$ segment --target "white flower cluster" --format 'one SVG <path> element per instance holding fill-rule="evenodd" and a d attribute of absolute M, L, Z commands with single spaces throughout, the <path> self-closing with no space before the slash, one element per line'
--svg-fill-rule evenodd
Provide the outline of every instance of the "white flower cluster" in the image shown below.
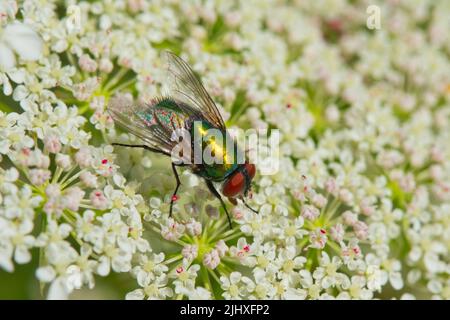
<path fill-rule="evenodd" d="M 75 289 L 95 287 L 95 277 L 126 272 L 136 279 L 135 289 L 125 296 L 129 299 L 342 299 L 403 298 L 450 299 L 450 66 L 449 1 L 389 0 L 381 5 L 381 29 L 366 28 L 368 1 L 283 1 L 279 0 L 217 1 L 155 1 L 133 0 L 80 1 L 32 0 L 0 2 L 0 240 L 0 268 L 13 273 L 16 265 L 28 263 L 37 256 L 36 278 L 46 286 L 47 298 L 67 298 Z M 231 231 L 219 203 L 198 178 L 187 170 L 181 175 L 182 185 L 175 203 L 173 217 L 169 217 L 169 206 L 175 184 L 169 160 L 142 150 L 111 146 L 112 142 L 137 143 L 137 139 L 116 127 L 105 109 L 111 97 L 118 94 L 147 101 L 159 95 L 166 79 L 161 52 L 169 49 L 186 59 L 201 77 L 230 127 L 280 129 L 280 171 L 271 176 L 256 176 L 249 204 L 259 210 L 257 214 L 239 204 L 231 210 L 235 224 Z"/>

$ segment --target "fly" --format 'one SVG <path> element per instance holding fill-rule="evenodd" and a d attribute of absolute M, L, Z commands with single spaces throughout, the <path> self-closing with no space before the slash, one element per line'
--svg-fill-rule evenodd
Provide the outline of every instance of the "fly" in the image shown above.
<path fill-rule="evenodd" d="M 187 167 L 195 174 L 203 178 L 208 188 L 213 195 L 218 198 L 226 214 L 231 229 L 232 225 L 229 213 L 220 193 L 216 189 L 215 184 L 220 184 L 220 189 L 223 196 L 227 197 L 232 204 L 236 205 L 239 198 L 246 207 L 258 213 L 244 202 L 251 188 L 251 184 L 256 172 L 256 167 L 245 159 L 238 162 L 240 151 L 232 138 L 232 152 L 222 143 L 218 143 L 215 138 L 210 132 L 218 132 L 227 139 L 221 139 L 230 142 L 230 137 L 217 107 L 197 76 L 186 62 L 173 53 L 167 52 L 168 65 L 169 85 L 172 89 L 170 95 L 158 98 L 144 104 L 126 103 L 118 98 L 112 99 L 108 106 L 108 110 L 115 122 L 125 130 L 141 139 L 145 144 L 135 145 L 116 143 L 112 145 L 127 147 L 142 148 L 171 157 L 172 161 L 171 165 L 176 181 L 176 186 L 171 198 L 169 215 L 172 216 L 173 204 L 178 198 L 177 192 L 181 184 L 178 173 L 177 167 Z M 189 138 L 187 142 L 188 152 L 179 152 L 175 158 L 173 151 L 181 141 L 174 139 L 174 133 L 181 131 L 189 133 Z M 198 159 L 197 148 L 210 150 L 210 154 L 218 161 L 204 161 L 203 151 Z"/>

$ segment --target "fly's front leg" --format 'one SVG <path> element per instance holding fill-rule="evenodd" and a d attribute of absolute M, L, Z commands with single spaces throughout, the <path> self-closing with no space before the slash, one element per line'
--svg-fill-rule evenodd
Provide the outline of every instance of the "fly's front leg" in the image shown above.
<path fill-rule="evenodd" d="M 118 143 L 113 143 L 110 145 L 117 146 L 127 147 L 136 148 L 142 148 L 149 151 L 157 153 L 159 153 L 163 154 L 168 155 L 167 153 L 161 150 L 156 149 L 148 146 L 146 145 L 133 145 Z"/>
<path fill-rule="evenodd" d="M 181 184 L 178 173 L 176 169 L 176 166 L 178 166 L 174 163 L 172 163 L 172 169 L 176 179 L 176 187 L 171 198 L 170 206 L 170 210 L 169 217 L 172 217 L 173 203 L 178 199 L 177 192 Z"/>
<path fill-rule="evenodd" d="M 259 213 L 258 211 L 249 206 L 246 202 L 244 197 L 241 198 L 241 199 L 245 206 L 252 211 L 257 214 Z"/>
<path fill-rule="evenodd" d="M 176 187 L 171 198 L 170 206 L 170 210 L 169 217 L 173 216 L 172 215 L 173 207 L 173 203 L 178 199 L 177 192 L 181 184 L 178 173 L 176 169 L 176 166 L 183 166 L 183 164 L 178 164 L 172 163 L 172 169 L 176 179 Z M 152 152 L 164 154 L 171 156 L 165 152 L 164 151 L 153 148 L 146 145 L 133 145 L 118 143 L 112 143 L 113 146 L 119 146 L 135 148 L 142 148 Z"/>
<path fill-rule="evenodd" d="M 230 229 L 232 229 L 232 224 L 231 219 L 225 204 L 221 196 L 217 190 L 215 188 L 212 182 L 208 180 L 205 180 L 208 188 L 213 194 L 216 197 L 220 200 L 221 204 L 224 209 L 226 213 Z"/>

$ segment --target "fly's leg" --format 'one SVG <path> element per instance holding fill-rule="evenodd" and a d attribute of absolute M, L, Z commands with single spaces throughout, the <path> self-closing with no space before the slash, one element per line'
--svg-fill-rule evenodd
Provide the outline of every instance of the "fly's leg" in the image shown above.
<path fill-rule="evenodd" d="M 207 180 L 205 180 L 208 188 L 213 194 L 216 197 L 220 200 L 221 204 L 224 209 L 226 213 L 230 229 L 232 229 L 232 224 L 231 219 L 225 204 L 221 196 L 215 188 L 211 181 Z"/>
<path fill-rule="evenodd" d="M 173 204 L 177 199 L 177 192 L 181 184 L 178 173 L 176 169 L 176 166 L 183 166 L 183 164 L 178 164 L 172 163 L 172 169 L 176 179 L 176 187 L 174 192 L 171 198 L 170 207 L 169 217 L 173 216 L 172 215 L 173 208 Z M 152 152 L 164 154 L 171 156 L 163 151 L 150 147 L 146 145 L 133 145 L 118 143 L 112 143 L 112 145 L 117 146 L 129 147 L 136 148 L 142 148 Z"/>
<path fill-rule="evenodd" d="M 146 145 L 133 145 L 118 143 L 112 143 L 113 146 L 119 146 L 135 148 L 142 148 L 152 152 L 159 153 L 167 155 L 168 154 L 163 151 L 150 147 Z"/>
<path fill-rule="evenodd" d="M 245 206 L 252 211 L 257 214 L 259 213 L 259 212 L 248 205 L 245 200 L 243 196 L 241 199 Z"/>
<path fill-rule="evenodd" d="M 181 184 L 178 173 L 176 169 L 176 166 L 178 166 L 174 163 L 172 163 L 172 169 L 176 179 L 176 187 L 171 198 L 170 206 L 170 210 L 169 217 L 171 217 L 172 216 L 173 204 L 177 199 L 177 192 Z"/>

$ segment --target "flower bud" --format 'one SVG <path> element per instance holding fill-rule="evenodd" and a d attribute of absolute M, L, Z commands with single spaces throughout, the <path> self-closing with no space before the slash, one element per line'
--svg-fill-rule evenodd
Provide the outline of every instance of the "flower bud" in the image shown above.
<path fill-rule="evenodd" d="M 71 166 L 71 159 L 69 155 L 58 153 L 55 158 L 56 165 L 65 171 L 69 169 Z"/>

